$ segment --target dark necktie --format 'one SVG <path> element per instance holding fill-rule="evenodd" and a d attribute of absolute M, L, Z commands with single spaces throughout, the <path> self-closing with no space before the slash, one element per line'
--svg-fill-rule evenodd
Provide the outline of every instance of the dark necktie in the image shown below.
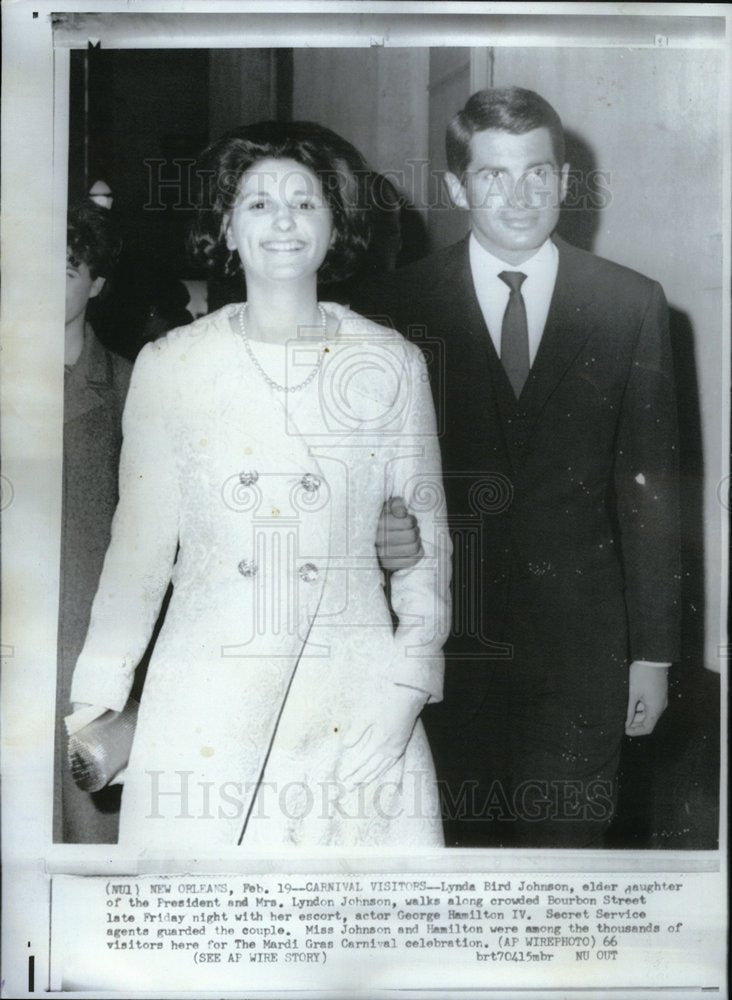
<path fill-rule="evenodd" d="M 528 331 L 525 306 L 520 288 L 527 275 L 521 272 L 503 271 L 497 276 L 510 287 L 510 293 L 503 319 L 501 334 L 501 361 L 518 400 L 529 373 L 529 350 Z"/>

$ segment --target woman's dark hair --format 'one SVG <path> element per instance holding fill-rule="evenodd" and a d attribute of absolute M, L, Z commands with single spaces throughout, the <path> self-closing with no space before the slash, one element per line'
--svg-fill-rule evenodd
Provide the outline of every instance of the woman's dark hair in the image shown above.
<path fill-rule="evenodd" d="M 540 127 L 546 127 L 549 131 L 557 167 L 561 168 L 564 162 L 565 146 L 562 123 L 554 108 L 541 96 L 532 91 L 516 87 L 507 87 L 482 90 L 475 93 L 469 98 L 465 106 L 449 123 L 446 134 L 446 151 L 449 170 L 462 181 L 470 161 L 470 144 L 474 133 L 492 129 L 504 131 L 517 135 L 521 135 Z"/>
<path fill-rule="evenodd" d="M 67 249 L 69 262 L 76 266 L 82 263 L 86 264 L 93 279 L 110 276 L 118 259 L 121 247 L 121 242 L 117 227 L 109 210 L 100 207 L 88 199 L 69 208 L 67 215 Z"/>
<path fill-rule="evenodd" d="M 356 270 L 369 242 L 369 205 L 368 190 L 371 173 L 360 153 L 340 136 L 323 126 L 307 121 L 285 122 L 265 121 L 236 129 L 217 140 L 202 153 L 196 168 L 203 190 L 203 198 L 189 238 L 189 248 L 193 259 L 207 270 L 221 276 L 230 277 L 237 273 L 240 265 L 237 251 L 228 251 L 225 240 L 225 226 L 236 201 L 242 176 L 255 164 L 265 159 L 291 159 L 311 170 L 319 179 L 333 219 L 334 237 L 317 276 L 323 282 L 342 281 Z"/>

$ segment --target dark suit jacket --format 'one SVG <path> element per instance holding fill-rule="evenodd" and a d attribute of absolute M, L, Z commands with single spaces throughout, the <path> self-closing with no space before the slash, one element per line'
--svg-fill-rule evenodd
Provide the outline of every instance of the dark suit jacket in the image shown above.
<path fill-rule="evenodd" d="M 642 275 L 556 240 L 560 267 L 539 351 L 519 401 L 515 398 L 488 334 L 473 286 L 466 239 L 396 273 L 389 282 L 363 289 L 353 308 L 394 325 L 422 347 L 428 359 L 440 431 L 448 509 L 455 547 L 453 656 L 467 661 L 515 656 L 515 649 L 534 649 L 557 665 L 569 660 L 588 669 L 608 669 L 631 658 L 670 662 L 678 657 L 679 565 L 676 410 L 666 304 L 661 286 Z M 474 699 L 479 678 L 468 670 Z"/>

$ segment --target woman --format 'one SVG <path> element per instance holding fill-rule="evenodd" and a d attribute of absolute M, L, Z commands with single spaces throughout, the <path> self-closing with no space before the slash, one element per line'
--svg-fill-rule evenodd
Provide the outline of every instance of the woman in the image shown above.
<path fill-rule="evenodd" d="M 148 671 L 122 801 L 120 841 L 163 850 L 230 844 L 434 845 L 442 843 L 434 770 L 418 714 L 425 702 L 441 698 L 442 645 L 448 625 L 449 549 L 433 410 L 423 357 L 414 345 L 339 306 L 317 303 L 317 280 L 341 280 L 355 264 L 366 242 L 367 210 L 359 192 L 368 172 L 353 146 L 314 123 L 266 123 L 246 127 L 218 141 L 204 153 L 200 169 L 210 188 L 193 237 L 196 253 L 212 267 L 243 268 L 248 302 L 228 306 L 143 348 L 135 367 L 125 412 L 118 506 L 86 644 L 76 668 L 71 700 L 121 710 L 127 698 L 135 665 L 146 644 L 170 577 L 175 589 Z M 414 568 L 394 573 L 390 596 L 400 624 L 394 632 L 373 544 L 381 507 L 388 496 L 402 496 L 419 516 L 425 555 Z"/>

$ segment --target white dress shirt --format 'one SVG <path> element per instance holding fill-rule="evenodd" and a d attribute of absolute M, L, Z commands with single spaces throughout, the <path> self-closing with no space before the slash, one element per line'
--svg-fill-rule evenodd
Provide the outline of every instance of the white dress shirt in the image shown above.
<path fill-rule="evenodd" d="M 509 286 L 497 276 L 503 271 L 517 271 L 526 274 L 526 279 L 521 286 L 521 293 L 525 304 L 527 319 L 530 365 L 534 363 L 546 322 L 558 270 L 558 250 L 551 240 L 547 239 L 531 258 L 516 266 L 508 264 L 488 252 L 471 232 L 469 243 L 469 258 L 472 277 L 478 300 L 493 343 L 499 358 L 502 323 L 510 292 Z"/>

